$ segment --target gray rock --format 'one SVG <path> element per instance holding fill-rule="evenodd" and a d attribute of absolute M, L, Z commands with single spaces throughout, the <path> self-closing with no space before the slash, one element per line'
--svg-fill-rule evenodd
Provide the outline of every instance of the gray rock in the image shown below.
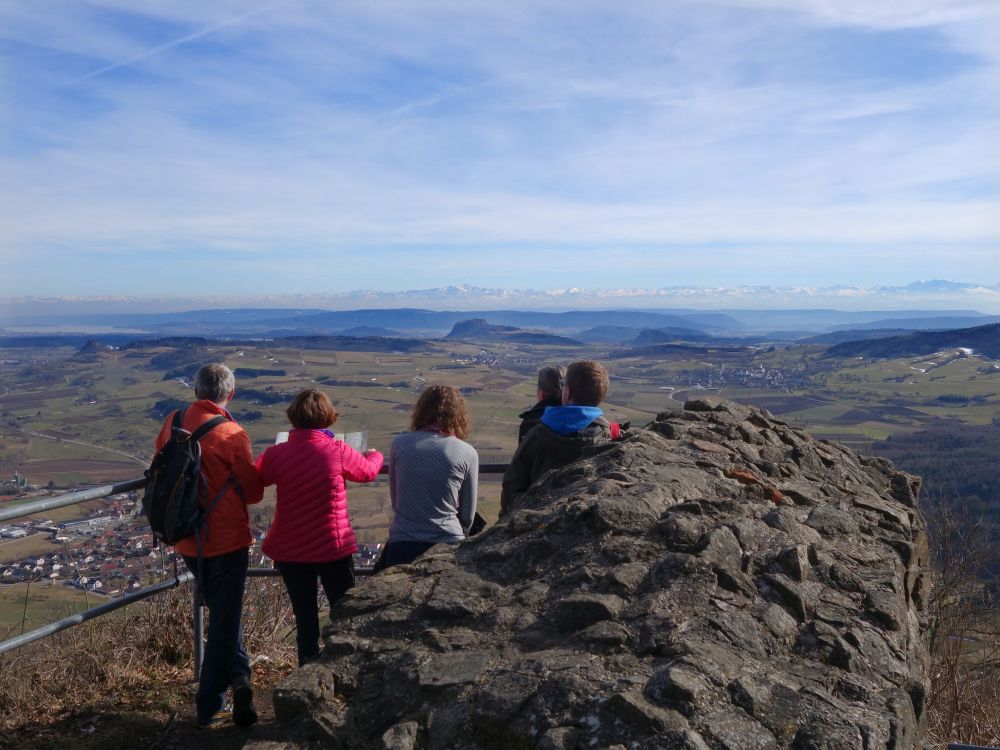
<path fill-rule="evenodd" d="M 557 601 L 550 607 L 548 615 L 556 628 L 563 632 L 569 632 L 581 629 L 600 621 L 614 619 L 618 616 L 624 607 L 625 603 L 621 597 L 609 594 L 573 594 Z"/>
<path fill-rule="evenodd" d="M 683 729 L 687 724 L 682 716 L 676 712 L 651 703 L 639 689 L 612 695 L 605 705 L 605 713 L 611 721 L 620 721 L 632 729 L 644 734 L 655 734 L 672 729 Z"/>
<path fill-rule="evenodd" d="M 761 411 L 712 400 L 695 400 L 687 409 L 659 415 L 650 429 L 634 428 L 623 441 L 596 448 L 580 461 L 541 477 L 503 520 L 459 546 L 438 545 L 411 565 L 398 566 L 365 580 L 335 608 L 320 661 L 294 673 L 275 691 L 275 709 L 293 743 L 354 748 L 527 749 L 723 750 L 727 748 L 897 748 L 924 750 L 929 661 L 926 650 L 929 586 L 927 537 L 916 502 L 918 483 L 880 459 L 863 458 L 838 445 L 818 442 Z"/>
<path fill-rule="evenodd" d="M 384 732 L 382 736 L 381 750 L 414 750 L 417 746 L 417 739 L 419 731 L 419 724 L 415 721 L 410 721 L 397 724 Z"/>
<path fill-rule="evenodd" d="M 540 739 L 537 746 L 538 750 L 572 750 L 578 746 L 580 731 L 577 727 L 558 727 L 548 730 Z"/>
<path fill-rule="evenodd" d="M 765 727 L 737 709 L 733 708 L 714 711 L 706 715 L 700 723 L 703 734 L 712 739 L 717 746 L 726 750 L 771 750 L 778 747 L 777 738 Z"/>
<path fill-rule="evenodd" d="M 878 623 L 892 631 L 899 631 L 903 625 L 903 617 L 904 605 L 897 593 L 885 591 L 869 591 L 865 597 L 863 604 L 867 613 Z"/>
<path fill-rule="evenodd" d="M 289 721 L 332 699 L 334 695 L 335 683 L 333 675 L 329 669 L 320 663 L 313 662 L 304 666 L 293 672 L 273 691 L 273 699 L 275 718 L 280 722 Z"/>
<path fill-rule="evenodd" d="M 418 669 L 419 685 L 424 688 L 438 688 L 476 682 L 482 674 L 489 659 L 489 653 L 485 651 L 460 651 L 434 655 Z"/>
<path fill-rule="evenodd" d="M 658 703 L 667 704 L 682 702 L 694 704 L 701 704 L 710 687 L 708 682 L 702 674 L 688 668 L 683 664 L 676 664 L 655 673 L 646 684 L 644 692 L 650 698 Z"/>

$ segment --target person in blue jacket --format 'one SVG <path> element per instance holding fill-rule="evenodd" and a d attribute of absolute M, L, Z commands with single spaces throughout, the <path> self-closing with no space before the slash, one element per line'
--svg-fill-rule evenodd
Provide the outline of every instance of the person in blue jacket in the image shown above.
<path fill-rule="evenodd" d="M 581 457 L 586 448 L 609 441 L 612 437 L 612 426 L 604 417 L 600 405 L 607 392 L 609 380 L 605 368 L 596 361 L 582 360 L 571 363 L 561 384 L 562 405 L 545 407 L 539 424 L 529 430 L 520 443 L 504 476 L 501 495 L 501 516 L 509 512 L 523 493 L 547 471 L 567 465 Z"/>

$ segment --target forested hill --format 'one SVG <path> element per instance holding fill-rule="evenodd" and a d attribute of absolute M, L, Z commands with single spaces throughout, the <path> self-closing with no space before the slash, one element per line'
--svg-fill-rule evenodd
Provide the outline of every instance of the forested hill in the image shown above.
<path fill-rule="evenodd" d="M 1000 475 L 996 470 L 997 458 L 1000 454 L 1000 422 L 990 425 L 971 425 L 941 420 L 929 429 L 906 435 L 897 435 L 876 444 L 876 453 L 891 460 L 899 469 L 923 477 L 923 496 L 929 505 L 942 504 L 956 508 L 960 516 L 972 522 L 979 521 L 980 527 L 990 538 L 995 550 L 1000 550 Z M 1000 574 L 1000 555 L 996 555 L 990 567 L 993 574 Z M 933 521 L 935 515 L 931 512 L 928 517 Z"/>
<path fill-rule="evenodd" d="M 898 357 L 927 355 L 944 349 L 964 347 L 972 349 L 978 354 L 1000 359 L 1000 323 L 987 325 L 955 330 L 931 331 L 874 340 L 847 342 L 830 347 L 827 351 L 827 356 L 848 357 L 894 358 Z"/>

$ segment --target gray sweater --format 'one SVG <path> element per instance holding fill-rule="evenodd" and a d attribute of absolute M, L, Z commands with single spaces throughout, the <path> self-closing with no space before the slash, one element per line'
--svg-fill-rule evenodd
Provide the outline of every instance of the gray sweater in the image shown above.
<path fill-rule="evenodd" d="M 457 543 L 463 540 L 473 520 L 477 504 L 478 454 L 472 446 L 456 437 L 420 430 L 399 435 L 392 444 L 389 461 L 389 489 L 394 516 L 390 525 L 389 542 L 406 541 Z"/>

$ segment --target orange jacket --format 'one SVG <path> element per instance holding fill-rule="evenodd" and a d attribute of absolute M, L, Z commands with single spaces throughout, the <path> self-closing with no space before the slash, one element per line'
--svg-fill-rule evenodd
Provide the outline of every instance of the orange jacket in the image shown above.
<path fill-rule="evenodd" d="M 201 536 L 204 557 L 214 557 L 250 546 L 252 535 L 246 505 L 258 503 L 262 499 L 264 486 L 254 464 L 249 436 L 234 420 L 216 426 L 200 440 L 202 457 L 201 470 L 207 485 L 207 493 L 200 498 L 203 505 L 210 503 L 216 496 L 230 475 L 235 476 L 235 485 L 231 483 L 226 492 L 208 516 L 206 527 Z M 198 400 L 186 409 L 182 423 L 184 429 L 192 432 L 204 423 L 218 415 L 229 416 L 228 412 L 209 400 Z M 173 412 L 166 419 L 156 440 L 156 451 L 160 450 L 170 438 Z M 183 555 L 197 556 L 196 540 L 192 537 L 176 543 L 176 551 Z"/>

